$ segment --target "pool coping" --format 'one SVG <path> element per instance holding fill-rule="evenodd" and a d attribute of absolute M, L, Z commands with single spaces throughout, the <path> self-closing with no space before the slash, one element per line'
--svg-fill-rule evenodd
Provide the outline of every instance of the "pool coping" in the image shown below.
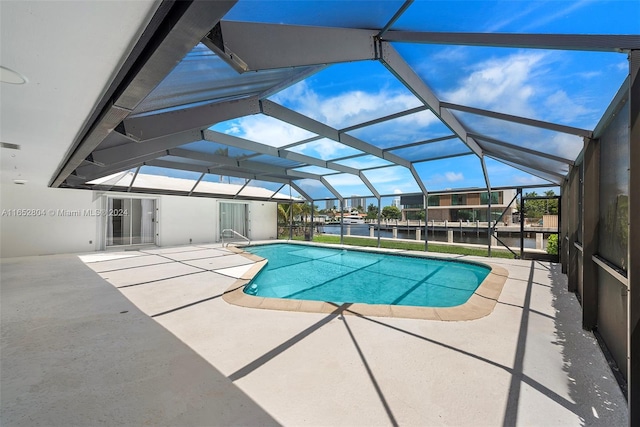
<path fill-rule="evenodd" d="M 427 307 L 356 303 L 338 304 L 329 302 L 308 300 L 300 300 L 253 296 L 243 292 L 244 286 L 250 282 L 261 270 L 268 263 L 266 259 L 244 251 L 241 246 L 227 246 L 228 249 L 256 263 L 238 279 L 224 292 L 222 299 L 229 304 L 248 308 L 300 312 L 330 314 L 344 314 L 360 316 L 394 317 L 399 318 L 445 321 L 463 321 L 480 319 L 492 313 L 508 277 L 508 272 L 505 268 L 489 263 L 481 262 L 492 269 L 485 279 L 465 303 L 454 307 Z M 377 248 L 356 248 L 339 245 L 322 244 L 302 242 L 286 242 L 295 244 L 346 249 L 401 255 L 422 258 L 448 259 L 443 257 L 435 257 L 416 251 L 392 250 L 381 250 Z M 282 243 L 281 241 L 266 242 L 266 244 L 273 244 Z M 457 259 L 454 261 L 477 263 L 470 261 Z"/>

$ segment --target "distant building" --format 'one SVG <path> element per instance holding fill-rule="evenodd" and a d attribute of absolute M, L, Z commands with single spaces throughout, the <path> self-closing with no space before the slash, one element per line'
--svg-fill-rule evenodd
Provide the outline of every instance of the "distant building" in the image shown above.
<path fill-rule="evenodd" d="M 350 200 L 351 204 L 351 206 L 350 204 L 351 209 L 356 209 L 359 207 L 363 207 L 361 208 L 366 209 L 366 198 L 358 196 L 359 195 L 352 195 Z"/>
<path fill-rule="evenodd" d="M 428 197 L 428 220 L 443 221 L 487 221 L 489 196 L 488 192 L 476 191 L 474 192 L 467 192 L 432 195 Z M 402 220 L 416 220 L 421 218 L 421 213 L 424 209 L 423 204 L 423 196 L 403 196 L 401 200 L 402 208 Z M 517 193 L 512 189 L 491 192 L 491 211 L 493 220 L 497 220 Z M 513 213 L 516 209 L 515 204 L 507 209 L 500 222 L 507 224 L 511 223 Z"/>

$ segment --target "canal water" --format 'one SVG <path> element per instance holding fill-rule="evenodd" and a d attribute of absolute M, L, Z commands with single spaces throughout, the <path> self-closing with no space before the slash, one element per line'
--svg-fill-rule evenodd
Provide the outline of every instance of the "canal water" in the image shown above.
<path fill-rule="evenodd" d="M 487 231 L 461 230 L 452 226 L 453 234 L 453 243 L 460 243 L 487 245 Z M 519 233 L 510 233 L 498 232 L 498 238 L 508 246 L 517 249 L 520 245 Z M 350 236 L 370 236 L 369 224 L 351 224 Z M 428 229 L 428 237 L 429 241 L 447 242 L 447 232 Z M 415 227 L 412 227 L 408 230 L 398 225 L 397 238 L 415 240 Z M 326 234 L 340 235 L 340 224 L 335 225 L 327 225 L 319 226 L 320 231 Z M 524 247 L 528 249 L 536 249 L 535 233 L 526 233 L 524 241 Z M 393 237 L 392 231 L 383 229 L 380 233 L 380 237 L 389 238 Z M 543 248 L 546 248 L 548 235 L 544 234 Z M 422 239 L 424 242 L 424 228 L 422 228 Z M 345 234 L 346 236 L 347 225 L 345 225 Z M 375 236 L 377 237 L 377 230 L 375 230 Z"/>

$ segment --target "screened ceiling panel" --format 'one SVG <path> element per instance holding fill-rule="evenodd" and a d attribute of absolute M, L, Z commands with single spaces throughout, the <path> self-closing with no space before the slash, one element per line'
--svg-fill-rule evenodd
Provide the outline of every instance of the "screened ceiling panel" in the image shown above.
<path fill-rule="evenodd" d="M 299 187 L 299 188 L 313 199 L 315 200 L 335 198 L 336 196 L 331 193 L 324 184 L 318 180 L 310 179 L 299 179 L 292 182 Z"/>
<path fill-rule="evenodd" d="M 206 167 L 211 165 L 211 162 L 189 158 L 184 157 L 180 157 L 173 155 L 169 155 L 167 156 L 159 157 L 158 160 L 172 162 L 187 165 L 201 166 Z"/>
<path fill-rule="evenodd" d="M 445 125 L 429 110 L 426 110 L 408 115 L 347 132 L 348 134 L 365 141 L 379 148 L 386 149 L 430 139 L 446 136 L 451 134 L 451 130 Z"/>
<path fill-rule="evenodd" d="M 118 132 L 110 132 L 100 145 L 100 149 L 105 149 L 123 145 L 130 144 L 131 140 L 122 134 Z"/>
<path fill-rule="evenodd" d="M 293 168 L 307 165 L 305 163 L 301 162 L 279 157 L 277 157 L 266 155 L 260 155 L 246 159 L 252 162 L 257 162 L 272 166 L 276 166 L 286 168 Z"/>
<path fill-rule="evenodd" d="M 593 130 L 609 103 L 628 74 L 628 62 L 626 54 L 606 52 L 592 52 L 464 46 L 424 45 L 399 43 L 393 44 L 399 52 L 442 101 L 454 104 Z"/>
<path fill-rule="evenodd" d="M 240 0 L 227 14 L 225 18 L 230 20 L 271 23 L 337 27 L 366 28 L 376 28 L 384 26 L 394 14 L 403 4 L 403 0 L 371 1 L 366 0 L 345 2 L 329 1 L 320 3 L 320 8 L 317 3 L 302 1 L 266 1 Z"/>
<path fill-rule="evenodd" d="M 575 159 L 583 148 L 583 137 L 516 123 L 506 122 L 502 120 L 480 116 L 468 113 L 456 112 L 454 114 L 460 121 L 466 125 L 470 132 L 501 141 L 509 144 L 523 147 L 560 157 L 569 160 Z"/>
<path fill-rule="evenodd" d="M 318 135 L 269 116 L 261 115 L 253 115 L 227 121 L 211 126 L 210 129 L 216 131 L 273 147 L 279 148 L 293 143 L 302 141 Z"/>
<path fill-rule="evenodd" d="M 166 189 L 174 191 L 179 191 L 188 192 L 193 188 L 201 174 L 189 171 L 185 171 L 149 166 L 142 166 L 134 180 L 132 187 L 137 188 L 160 189 Z"/>
<path fill-rule="evenodd" d="M 335 163 L 346 166 L 358 169 L 368 169 L 380 167 L 390 166 L 394 164 L 394 163 L 378 157 L 371 155 L 364 155 L 360 156 L 347 159 L 334 161 Z"/>
<path fill-rule="evenodd" d="M 486 188 L 486 184 L 480 160 L 476 155 L 469 155 L 460 157 L 422 162 L 414 164 L 414 167 L 423 181 L 428 191 L 441 191 L 458 189 L 479 188 Z"/>
<path fill-rule="evenodd" d="M 193 48 L 184 58 L 151 93 L 133 110 L 135 114 L 193 104 L 201 102 L 261 93 L 282 81 L 298 73 L 300 70 L 287 69 L 281 70 L 267 70 L 260 73 L 247 73 L 240 75 L 207 47 L 200 43 Z"/>
<path fill-rule="evenodd" d="M 421 102 L 378 61 L 358 61 L 354 62 L 335 64 L 322 70 L 310 77 L 272 96 L 273 101 L 337 129 L 342 129 L 393 114 L 408 110 L 415 107 L 422 106 Z"/>
<path fill-rule="evenodd" d="M 485 156 L 485 162 L 490 181 L 491 187 L 531 186 L 529 185 L 549 185 L 549 181 L 538 176 L 532 175 L 522 170 L 522 167 L 519 169 Z"/>
<path fill-rule="evenodd" d="M 583 2 L 561 1 L 531 1 L 527 2 L 511 1 L 458 1 L 438 0 L 413 2 L 407 11 L 393 26 L 393 30 L 462 32 L 546 33 L 585 34 L 618 34 L 623 33 L 638 34 L 638 16 L 640 16 L 640 3 L 633 1 L 622 0 L 612 1 L 587 1 Z"/>
<path fill-rule="evenodd" d="M 193 151 L 233 158 L 242 158 L 256 153 L 252 151 L 218 143 L 202 140 L 183 145 L 179 148 L 182 148 Z"/>
<path fill-rule="evenodd" d="M 322 182 L 344 196 L 380 194 L 386 201 L 393 195 L 487 187 L 480 157 L 485 159 L 492 186 L 560 182 L 618 91 L 630 71 L 626 52 L 640 48 L 640 2 L 606 1 L 557 2 L 437 1 L 238 1 L 225 16 L 211 17 L 205 26 L 207 46 L 200 43 L 204 36 L 194 30 L 200 24 L 186 12 L 179 20 L 165 18 L 161 28 L 169 30 L 165 38 L 147 40 L 126 59 L 124 68 L 103 95 L 50 185 L 83 188 L 88 180 L 126 168 L 124 175 L 109 175 L 104 182 L 128 186 L 138 166 L 143 165 L 141 184 L 159 193 L 163 181 L 169 193 L 201 179 L 197 192 L 226 196 L 268 199 L 277 191 L 281 195 L 299 193 L 279 184 L 296 177 L 324 176 L 323 180 L 296 179 L 301 194 L 317 200 L 337 198 Z M 188 2 L 180 5 L 187 10 L 202 3 Z M 587 38 L 584 33 L 615 34 Z M 258 195 L 262 187 L 270 196 Z"/>
<path fill-rule="evenodd" d="M 371 191 L 363 182 L 359 177 L 351 174 L 339 174 L 325 177 L 325 178 L 333 188 L 345 197 L 350 197 L 354 196 L 361 197 L 371 197 L 373 196 Z"/>
<path fill-rule="evenodd" d="M 150 175 L 154 175 L 166 177 L 177 178 L 191 180 L 197 180 L 201 174 L 197 172 L 163 167 L 145 165 L 140 167 L 139 174 Z"/>
<path fill-rule="evenodd" d="M 272 191 L 274 193 L 278 191 L 284 185 L 281 183 L 273 182 L 253 179 L 247 182 L 246 188 L 252 187 L 256 187 Z M 244 190 L 239 194 L 243 195 Z"/>
<path fill-rule="evenodd" d="M 305 199 L 298 193 L 299 192 L 290 186 L 291 185 L 286 184 L 285 186 L 276 193 L 274 194 L 274 198 L 287 199 Z"/>
<path fill-rule="evenodd" d="M 412 162 L 416 162 L 428 160 L 441 157 L 454 156 L 462 154 L 469 154 L 471 151 L 468 146 L 463 143 L 457 137 L 451 139 L 423 144 L 423 145 L 414 146 L 395 150 L 390 150 L 390 152 Z"/>
<path fill-rule="evenodd" d="M 237 196 L 250 198 L 255 197 L 265 198 L 264 197 L 270 198 L 274 196 L 275 190 L 271 191 L 268 189 L 257 186 L 253 186 L 249 183 L 240 190 Z"/>
<path fill-rule="evenodd" d="M 126 186 L 127 188 L 130 184 L 137 169 L 138 168 L 133 169 L 124 171 L 113 174 L 93 180 L 87 182 L 87 184 L 102 188 L 103 187 Z"/>
<path fill-rule="evenodd" d="M 534 168 L 543 171 L 554 172 L 561 175 L 566 175 L 569 170 L 569 164 L 561 162 L 524 152 L 518 150 L 514 148 L 508 148 L 483 141 L 480 141 L 481 146 L 490 154 L 498 153 L 502 156 L 506 156 L 506 160 L 511 160 L 515 163 Z"/>
<path fill-rule="evenodd" d="M 420 188 L 412 174 L 407 168 L 400 166 L 392 166 L 383 168 L 367 170 L 362 172 L 381 195 L 421 192 Z"/>
<path fill-rule="evenodd" d="M 534 169 L 530 167 L 524 166 L 507 161 L 500 159 L 495 159 L 498 161 L 505 164 L 521 170 L 530 174 L 531 175 L 537 176 L 551 183 L 560 184 L 563 180 L 563 178 L 559 178 L 558 176 L 549 174 L 539 170 Z"/>
<path fill-rule="evenodd" d="M 302 172 L 307 173 L 318 175 L 323 175 L 334 174 L 339 173 L 335 170 L 321 167 L 317 166 L 304 166 L 306 167 L 295 168 L 294 171 Z"/>
<path fill-rule="evenodd" d="M 204 179 L 200 181 L 194 191 L 194 192 L 198 193 L 202 193 L 218 195 L 229 196 L 235 196 L 241 189 L 243 184 L 235 183 L 220 182 L 210 181 Z M 269 198 L 272 193 L 268 191 L 265 191 L 266 194 L 261 197 Z"/>
<path fill-rule="evenodd" d="M 335 159 L 354 155 L 363 154 L 363 152 L 354 148 L 345 145 L 339 142 L 327 138 L 323 138 L 318 140 L 291 147 L 287 150 L 297 153 L 306 155 L 327 161 Z"/>
<path fill-rule="evenodd" d="M 243 186 L 246 182 L 246 179 L 232 176 L 208 173 L 202 178 L 202 182 L 208 182 L 226 184 L 231 184 Z"/>

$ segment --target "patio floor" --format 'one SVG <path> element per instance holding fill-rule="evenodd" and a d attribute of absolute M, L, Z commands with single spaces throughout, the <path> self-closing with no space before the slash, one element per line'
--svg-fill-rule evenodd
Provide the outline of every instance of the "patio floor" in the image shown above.
<path fill-rule="evenodd" d="M 479 320 L 454 322 L 344 315 L 345 305 L 330 314 L 261 310 L 230 305 L 221 298 L 224 292 L 253 265 L 251 261 L 216 244 L 119 252 L 104 252 L 82 256 L 83 264 L 73 255 L 9 259 L 2 262 L 2 424 L 28 425 L 56 414 L 49 424 L 110 424 L 120 416 L 126 423 L 180 425 L 344 425 L 489 426 L 498 425 L 627 426 L 627 404 L 592 333 L 580 329 L 580 307 L 557 263 L 494 259 L 489 261 L 510 271 L 494 312 Z M 93 392 L 74 402 L 81 389 L 90 388 Z M 136 400 L 146 403 L 136 410 Z"/>

